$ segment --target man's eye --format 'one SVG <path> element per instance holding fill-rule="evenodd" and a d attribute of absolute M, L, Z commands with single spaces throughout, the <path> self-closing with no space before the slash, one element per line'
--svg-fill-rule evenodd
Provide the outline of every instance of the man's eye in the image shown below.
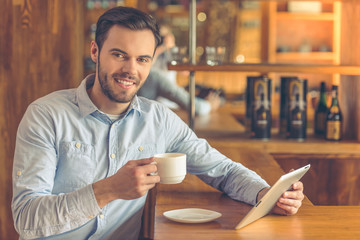
<path fill-rule="evenodd" d="M 120 53 L 113 53 L 113 57 L 114 56 L 117 58 L 124 58 L 124 55 Z"/>
<path fill-rule="evenodd" d="M 150 61 L 148 58 L 139 58 L 138 61 L 144 63 L 146 63 Z"/>

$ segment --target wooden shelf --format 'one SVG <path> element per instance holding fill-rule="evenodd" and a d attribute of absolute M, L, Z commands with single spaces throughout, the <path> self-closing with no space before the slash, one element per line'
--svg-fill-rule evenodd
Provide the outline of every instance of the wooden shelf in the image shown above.
<path fill-rule="evenodd" d="M 323 21 L 333 21 L 334 19 L 334 14 L 332 13 L 321 13 L 317 14 L 305 13 L 298 13 L 282 12 L 278 12 L 277 15 L 277 19 L 280 20 L 309 20 L 314 21 L 312 20 Z"/>
<path fill-rule="evenodd" d="M 251 138 L 249 132 L 232 112 L 234 108 L 226 108 L 222 107 L 218 111 L 212 112 L 208 115 L 196 116 L 194 131 L 199 137 L 204 138 L 213 146 L 216 148 L 221 147 L 241 147 L 258 148 L 266 151 L 272 154 L 327 154 L 331 155 L 350 154 L 359 155 L 360 149 L 360 143 L 354 140 L 347 140 L 345 139 L 339 142 L 327 141 L 322 137 L 313 135 L 313 129 L 307 129 L 307 136 L 305 140 L 301 141 L 294 139 L 289 139 L 279 134 L 279 128 L 272 128 L 270 140 L 263 140 Z M 183 121 L 188 122 L 188 114 L 183 110 L 175 110 L 175 112 Z"/>
<path fill-rule="evenodd" d="M 320 65 L 308 64 L 282 64 L 278 63 L 274 64 L 269 63 L 255 64 L 240 64 L 230 63 L 228 64 L 218 65 L 214 66 L 204 65 L 192 65 L 188 64 L 180 65 L 169 65 L 169 70 L 182 71 L 225 71 L 229 72 L 233 71 L 246 72 L 255 72 L 266 73 L 277 72 L 282 73 L 286 72 L 301 73 L 332 74 L 355 75 L 360 75 L 360 66 L 334 65 L 326 65 L 318 64 Z"/>
<path fill-rule="evenodd" d="M 334 53 L 332 52 L 279 52 L 277 53 L 276 54 L 276 60 L 279 61 L 299 60 L 308 60 L 315 61 L 313 60 L 329 61 L 333 61 L 334 57 Z"/>
<path fill-rule="evenodd" d="M 200 137 L 204 137 L 212 146 L 216 148 L 224 146 L 231 147 L 247 147 L 258 148 L 266 151 L 271 154 L 325 154 L 337 156 L 346 154 L 359 156 L 360 146 L 358 141 L 354 140 L 344 140 L 337 142 L 327 141 L 320 137 L 316 137 L 312 134 L 308 134 L 307 138 L 303 141 L 299 141 L 295 139 L 288 139 L 277 134 L 278 129 L 273 129 L 271 138 L 267 140 L 254 139 L 250 137 L 250 133 L 241 133 L 237 132 L 214 136 L 211 136 L 209 133 L 205 134 L 204 131 L 196 132 Z"/>
<path fill-rule="evenodd" d="M 268 32 L 264 32 L 268 37 L 267 61 L 274 63 L 287 63 L 285 62 L 298 63 L 327 64 L 331 64 L 335 65 L 340 63 L 341 13 L 341 2 L 337 1 L 330 1 L 323 6 L 323 12 L 317 13 L 304 13 L 290 12 L 286 11 L 286 3 L 289 1 L 270 1 L 268 4 L 268 13 L 267 26 Z M 333 51 L 329 52 L 308 52 L 310 53 L 290 52 L 280 53 L 276 50 L 281 46 L 287 46 L 293 50 L 298 48 L 308 40 L 313 49 L 317 49 L 323 45 L 327 46 Z M 334 74 L 338 73 L 348 75 L 354 75 L 351 73 L 336 72 L 335 69 L 328 72 L 330 74 Z M 338 76 L 332 75 L 332 81 L 338 81 Z M 311 71 L 317 68 L 315 64 Z"/>

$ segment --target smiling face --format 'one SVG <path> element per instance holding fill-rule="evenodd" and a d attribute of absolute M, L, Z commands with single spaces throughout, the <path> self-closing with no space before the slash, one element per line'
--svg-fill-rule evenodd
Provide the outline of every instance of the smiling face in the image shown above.
<path fill-rule="evenodd" d="M 144 83 L 149 73 L 152 63 L 155 46 L 155 38 L 151 30 L 132 30 L 122 26 L 114 25 L 108 32 L 107 37 L 100 51 L 95 42 L 92 42 L 91 49 L 91 58 L 95 61 L 97 66 L 95 82 L 93 88 L 89 92 L 90 98 L 101 111 L 112 114 L 119 114 L 125 111 L 137 92 Z"/>

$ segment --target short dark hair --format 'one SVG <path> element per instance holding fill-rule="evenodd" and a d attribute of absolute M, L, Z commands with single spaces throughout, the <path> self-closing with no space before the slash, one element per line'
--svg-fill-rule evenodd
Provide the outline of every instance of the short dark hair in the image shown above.
<path fill-rule="evenodd" d="M 139 30 L 148 29 L 152 31 L 154 35 L 155 39 L 155 49 L 160 45 L 161 39 L 158 25 L 155 18 L 152 17 L 152 16 L 137 9 L 129 7 L 116 7 L 110 9 L 100 16 L 97 22 L 96 31 L 95 41 L 98 46 L 100 51 L 105 40 L 106 40 L 108 32 L 111 27 L 115 25 L 119 25 L 123 26 L 132 30 Z"/>

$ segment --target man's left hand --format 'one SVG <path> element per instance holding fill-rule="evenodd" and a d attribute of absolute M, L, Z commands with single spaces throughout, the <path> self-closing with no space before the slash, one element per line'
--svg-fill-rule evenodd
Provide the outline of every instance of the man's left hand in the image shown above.
<path fill-rule="evenodd" d="M 278 200 L 275 206 L 272 211 L 273 213 L 281 215 L 293 215 L 297 213 L 302 204 L 302 200 L 304 199 L 303 188 L 303 183 L 299 181 L 292 185 L 292 189 L 287 191 L 284 193 L 282 195 Z M 266 188 L 262 190 L 261 190 L 258 195 L 258 201 L 264 196 L 269 189 L 270 188 Z"/>

